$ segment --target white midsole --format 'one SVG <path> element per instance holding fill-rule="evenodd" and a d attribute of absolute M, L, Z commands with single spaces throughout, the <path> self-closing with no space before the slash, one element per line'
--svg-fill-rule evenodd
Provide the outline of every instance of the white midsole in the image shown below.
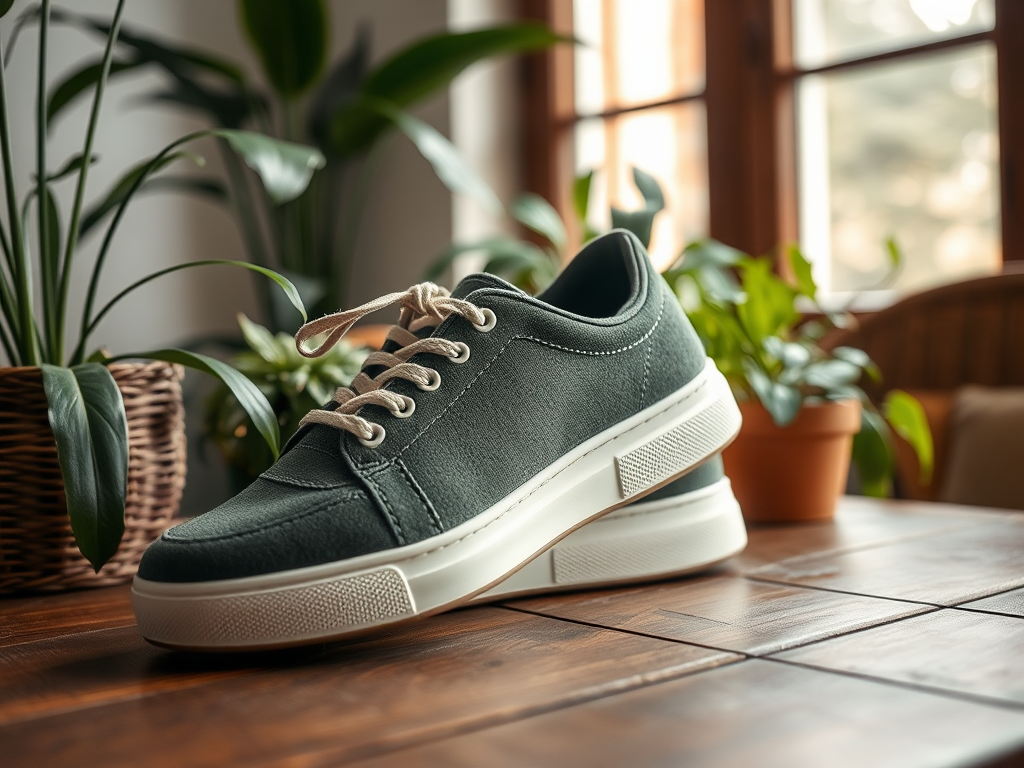
<path fill-rule="evenodd" d="M 725 560 L 741 551 L 746 546 L 747 538 L 742 515 L 728 479 L 723 478 L 708 487 L 651 502 L 643 501 L 620 508 L 575 531 L 492 589 L 474 598 L 477 603 L 511 596 L 610 586 L 692 572 Z"/>
<path fill-rule="evenodd" d="M 461 604 L 496 584 L 576 528 L 680 476 L 720 450 L 739 430 L 741 417 L 726 381 L 709 358 L 703 371 L 685 387 L 573 449 L 499 503 L 458 527 L 415 544 L 327 564 L 246 578 L 192 583 L 151 582 L 136 576 L 131 593 L 142 636 L 165 645 L 190 648 L 270 647 L 333 638 Z"/>

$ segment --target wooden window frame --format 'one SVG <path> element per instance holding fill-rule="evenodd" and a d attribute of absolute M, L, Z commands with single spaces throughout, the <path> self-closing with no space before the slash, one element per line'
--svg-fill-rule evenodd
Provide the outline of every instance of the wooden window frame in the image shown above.
<path fill-rule="evenodd" d="M 793 59 L 792 0 L 709 0 L 705 2 L 706 84 L 703 97 L 706 106 L 710 221 L 709 235 L 749 253 L 768 253 L 780 243 L 797 241 L 799 232 L 795 84 L 803 75 L 845 70 L 988 41 L 994 44 L 997 62 L 998 124 L 1000 140 L 1000 208 L 1003 263 L 1024 263 L 1024 44 L 1024 1 L 995 0 L 995 29 L 837 62 L 822 67 L 799 69 Z M 551 201 L 568 222 L 574 222 L 569 197 L 574 171 L 573 126 L 576 120 L 572 47 L 559 45 L 555 50 L 529 57 L 523 71 L 525 187 Z M 521 0 L 521 16 L 546 23 L 561 34 L 573 34 L 572 0 Z M 571 224 L 570 233 L 578 243 L 579 235 Z"/>

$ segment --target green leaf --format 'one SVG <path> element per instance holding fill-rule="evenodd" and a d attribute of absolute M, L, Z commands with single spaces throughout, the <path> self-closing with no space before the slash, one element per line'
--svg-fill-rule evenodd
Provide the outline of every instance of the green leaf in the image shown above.
<path fill-rule="evenodd" d="M 894 270 L 900 267 L 903 262 L 903 257 L 902 252 L 895 238 L 889 237 L 885 242 L 890 269 Z"/>
<path fill-rule="evenodd" d="M 612 207 L 611 211 L 612 229 L 625 229 L 633 233 L 641 242 L 645 248 L 649 247 L 654 219 L 656 212 L 648 210 L 630 211 L 625 211 Z"/>
<path fill-rule="evenodd" d="M 374 70 L 367 79 L 364 90 L 367 95 L 390 101 L 401 107 L 406 106 L 434 93 L 448 85 L 452 79 L 470 65 L 480 60 L 503 54 L 540 50 L 565 40 L 542 24 L 528 22 L 460 33 L 443 33 L 420 40 L 395 54 Z"/>
<path fill-rule="evenodd" d="M 89 231 L 102 221 L 105 216 L 124 201 L 140 177 L 158 172 L 169 165 L 182 159 L 189 159 L 201 166 L 205 164 L 205 160 L 201 157 L 189 152 L 174 152 L 161 159 L 153 168 L 149 168 L 150 160 L 140 163 L 124 174 L 101 201 L 86 211 L 82 218 L 79 229 L 79 236 L 84 238 Z"/>
<path fill-rule="evenodd" d="M 775 424 L 780 427 L 784 427 L 791 423 L 796 417 L 802 404 L 802 398 L 799 391 L 793 387 L 777 382 L 773 382 L 750 358 L 744 358 L 743 363 L 744 372 L 748 382 L 762 404 L 772 417 Z"/>
<path fill-rule="evenodd" d="M 896 433 L 910 444 L 917 456 L 920 468 L 920 482 L 924 485 L 930 484 L 934 465 L 934 448 L 932 436 L 928 421 L 923 408 L 918 400 L 903 390 L 891 390 L 885 398 L 885 418 Z"/>
<path fill-rule="evenodd" d="M 556 249 L 561 250 L 567 242 L 567 236 L 565 228 L 557 212 L 544 198 L 532 193 L 526 193 L 516 198 L 511 207 L 510 212 L 515 219 L 525 226 L 546 238 Z"/>
<path fill-rule="evenodd" d="M 71 526 L 79 549 L 96 571 L 115 554 L 123 534 L 128 465 L 128 430 L 122 397 L 110 372 L 102 365 L 87 363 L 70 369 L 51 365 L 41 365 L 44 390 L 48 401 L 48 418 L 56 443 Z"/>
<path fill-rule="evenodd" d="M 352 47 L 348 54 L 339 61 L 313 97 L 309 111 L 309 123 L 310 133 L 317 141 L 322 150 L 329 154 L 334 151 L 330 141 L 332 115 L 354 102 L 358 95 L 369 63 L 370 49 L 369 27 L 362 23 L 357 29 Z"/>
<path fill-rule="evenodd" d="M 417 41 L 400 51 L 371 72 L 363 84 L 360 97 L 333 114 L 331 134 L 334 152 L 340 156 L 348 156 L 369 148 L 390 126 L 390 121 L 370 106 L 373 102 L 385 101 L 400 108 L 409 106 L 447 86 L 454 77 L 474 62 L 499 54 L 539 50 L 564 39 L 538 23 L 523 23 L 464 33 L 444 33 Z"/>
<path fill-rule="evenodd" d="M 645 210 L 655 213 L 662 211 L 665 207 L 665 199 L 661 188 L 656 179 L 638 168 L 634 167 L 633 172 L 634 182 L 643 197 L 645 201 Z"/>
<path fill-rule="evenodd" d="M 791 326 L 798 321 L 800 316 L 795 307 L 796 290 L 773 273 L 771 260 L 766 258 L 753 259 L 747 258 L 738 263 L 742 276 L 741 284 L 746 300 L 737 306 L 737 315 L 752 342 L 759 346 L 766 337 L 774 335 L 788 337 Z"/>
<path fill-rule="evenodd" d="M 460 255 L 473 252 L 490 252 L 494 249 L 517 246 L 520 242 L 504 236 L 499 236 L 482 240 L 465 243 L 453 243 L 435 258 L 424 274 L 424 280 L 435 281 L 443 275 Z"/>
<path fill-rule="evenodd" d="M 59 181 L 79 171 L 83 165 L 83 155 L 77 154 L 72 157 L 57 171 L 47 176 L 47 182 L 54 182 Z M 89 164 L 93 165 L 99 160 L 99 156 L 93 155 Z"/>
<path fill-rule="evenodd" d="M 274 365 L 282 365 L 287 361 L 283 356 L 274 336 L 268 329 L 251 321 L 245 314 L 239 312 L 237 319 L 244 338 L 249 347 L 266 361 Z"/>
<path fill-rule="evenodd" d="M 853 437 L 852 459 L 858 471 L 862 492 L 868 496 L 883 498 L 890 496 L 894 460 L 889 445 L 889 430 L 885 422 L 879 415 L 869 408 L 863 408 L 861 416 L 861 430 Z"/>
<path fill-rule="evenodd" d="M 786 342 L 775 336 L 765 338 L 763 345 L 764 349 L 782 364 L 783 368 L 790 369 L 798 368 L 808 365 L 811 360 L 811 354 L 807 347 L 796 343 Z"/>
<path fill-rule="evenodd" d="M 800 294 L 814 300 L 817 293 L 817 288 L 812 273 L 812 268 L 810 263 L 804 256 L 798 247 L 794 245 L 788 249 L 788 255 L 791 267 L 797 282 L 797 289 Z"/>
<path fill-rule="evenodd" d="M 847 346 L 841 346 L 835 348 L 832 352 L 833 357 L 846 361 L 863 369 L 866 369 L 873 364 L 867 353 L 859 349 Z"/>
<path fill-rule="evenodd" d="M 593 178 L 594 178 L 594 171 L 592 170 L 587 173 L 579 176 L 574 179 L 572 196 L 574 211 L 577 218 L 581 224 L 585 224 L 589 207 L 589 201 Z"/>
<path fill-rule="evenodd" d="M 268 79 L 279 94 L 286 97 L 293 97 L 303 92 L 315 82 L 324 67 L 326 53 L 328 20 L 323 0 L 239 0 L 240 14 L 248 39 L 258 55 Z"/>
<path fill-rule="evenodd" d="M 94 88 L 102 75 L 102 60 L 97 60 L 82 67 L 63 79 L 50 93 L 47 106 L 47 114 L 48 126 L 53 123 L 56 117 L 79 96 Z M 146 63 L 140 60 L 116 60 L 111 62 L 109 74 L 112 76 L 134 70 Z"/>
<path fill-rule="evenodd" d="M 326 160 L 323 154 L 315 148 L 284 141 L 250 131 L 222 129 L 210 132 L 214 135 L 224 139 L 260 177 L 271 199 L 278 204 L 284 203 L 296 198 L 306 190 L 315 170 L 324 167 Z"/>
<path fill-rule="evenodd" d="M 231 392 L 248 415 L 270 448 L 276 460 L 280 451 L 280 432 L 277 419 L 271 406 L 264 395 L 255 384 L 228 364 L 210 357 L 180 349 L 164 349 L 140 353 L 121 355 L 114 359 L 140 358 L 160 360 L 181 365 L 210 374 L 220 380 Z"/>
<path fill-rule="evenodd" d="M 10 10 L 14 4 L 14 0 L 0 0 L 0 18 L 6 15 Z"/>
<path fill-rule="evenodd" d="M 450 191 L 474 198 L 490 210 L 499 211 L 503 208 L 494 191 L 467 164 L 451 142 L 431 126 L 406 112 L 386 102 L 374 102 L 372 108 L 395 124 L 413 143 L 426 160 L 431 163 L 436 174 Z"/>
<path fill-rule="evenodd" d="M 737 266 L 740 262 L 749 257 L 741 251 L 714 239 L 706 239 L 690 243 L 684 250 L 682 269 L 692 271 L 705 267 L 730 268 Z"/>
<path fill-rule="evenodd" d="M 809 385 L 828 391 L 838 388 L 852 385 L 860 378 L 862 371 L 860 367 L 845 360 L 833 359 L 814 363 L 806 368 L 804 375 L 804 381 Z"/>

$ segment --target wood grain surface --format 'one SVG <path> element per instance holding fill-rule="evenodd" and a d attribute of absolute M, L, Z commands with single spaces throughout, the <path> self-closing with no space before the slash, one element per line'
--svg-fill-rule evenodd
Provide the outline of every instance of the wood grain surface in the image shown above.
<path fill-rule="evenodd" d="M 32 715 L 0 730 L 6 749 L 4 767 L 48 765 L 131 765 L 145 744 L 146 764 L 161 766 L 245 764 L 323 752 L 341 761 L 383 749 L 520 717 L 671 678 L 736 659 L 735 655 L 493 608 L 481 608 L 448 614 L 367 640 L 271 654 L 215 656 L 182 654 L 147 648 L 139 637 L 109 652 L 97 647 L 93 670 L 85 675 L 100 693 L 90 695 L 83 685 L 81 697 L 110 695 L 109 703 L 68 712 L 61 694 L 69 685 L 65 671 L 46 667 L 45 658 L 37 658 L 20 680 L 22 689 L 30 677 L 50 695 L 35 697 L 37 703 L 55 702 L 58 711 L 47 717 L 41 706 L 20 715 Z M 104 668 L 124 677 L 146 677 L 148 687 L 127 701 L 104 680 Z M 175 669 L 186 685 L 166 691 L 162 680 Z M 239 666 L 256 665 L 246 675 L 237 674 Z"/>
<path fill-rule="evenodd" d="M 0 599 L 0 767 L 345 765 L 365 759 L 380 765 L 693 766 L 1014 766 L 1024 762 L 1024 616 L 1023 521 L 1013 514 L 927 504 L 900 504 L 843 499 L 837 520 L 825 525 L 752 529 L 748 553 L 706 575 L 620 589 L 526 599 L 445 614 L 355 641 L 271 653 L 208 655 L 171 652 L 145 644 L 134 626 L 127 587 L 40 597 Z"/>
<path fill-rule="evenodd" d="M 930 609 L 918 604 L 765 583 L 732 577 L 706 577 L 665 583 L 642 588 L 544 599 L 525 599 L 507 605 L 544 615 L 753 655 L 766 654 L 912 615 Z"/>
<path fill-rule="evenodd" d="M 1005 520 L 891 544 L 838 554 L 827 554 L 765 566 L 748 572 L 749 576 L 771 581 L 865 595 L 917 601 L 938 605 L 954 605 L 1024 586 L 1024 522 L 1009 514 Z"/>
<path fill-rule="evenodd" d="M 842 671 L 934 689 L 990 699 L 996 702 L 1024 707 L 1024 619 L 945 609 L 780 654 L 778 658 L 825 669 Z"/>
<path fill-rule="evenodd" d="M 698 766 L 709 768 L 790 768 L 795 765 L 835 768 L 906 768 L 910 766 L 947 766 L 985 762 L 1020 747 L 1024 736 L 1024 716 L 989 706 L 761 660 L 753 660 L 676 681 L 401 752 L 359 765 L 364 766 L 424 766 L 452 768 L 520 766 Z"/>

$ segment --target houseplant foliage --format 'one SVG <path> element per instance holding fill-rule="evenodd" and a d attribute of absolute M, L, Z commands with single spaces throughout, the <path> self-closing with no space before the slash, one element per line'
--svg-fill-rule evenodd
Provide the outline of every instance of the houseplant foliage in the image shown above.
<path fill-rule="evenodd" d="M 438 256 L 425 275 L 426 279 L 437 281 L 459 256 L 470 253 L 482 254 L 484 260 L 482 270 L 500 276 L 529 293 L 538 293 L 553 281 L 560 267 L 572 255 L 566 252 L 568 237 L 565 225 L 556 210 L 544 198 L 528 192 L 515 198 L 508 212 L 514 220 L 543 239 L 543 246 L 503 234 L 477 241 L 455 243 Z M 649 246 L 654 219 L 665 207 L 664 195 L 657 180 L 638 168 L 633 168 L 634 182 L 644 201 L 643 206 L 636 211 L 626 211 L 614 207 L 610 209 L 612 228 L 625 228 L 634 233 L 645 247 Z M 596 172 L 592 171 L 575 178 L 572 191 L 573 209 L 586 242 L 599 234 L 588 222 L 591 186 Z"/>
<path fill-rule="evenodd" d="M 495 55 L 541 49 L 561 40 L 546 27 L 528 22 L 463 33 L 442 33 L 418 40 L 371 67 L 369 30 L 360 28 L 350 49 L 328 68 L 329 18 L 325 0 L 238 0 L 238 10 L 246 38 L 256 54 L 270 89 L 264 92 L 241 65 L 204 51 L 194 50 L 129 30 L 121 33 L 109 77 L 144 69 L 162 72 L 168 84 L 150 95 L 149 102 L 191 110 L 220 130 L 248 128 L 291 142 L 316 146 L 326 161 L 303 196 L 277 194 L 273 187 L 253 188 L 242 157 L 225 150 L 226 181 L 215 177 L 173 178 L 173 186 L 231 203 L 252 264 L 273 268 L 293 281 L 313 312 L 332 311 L 343 304 L 361 211 L 389 135 L 397 130 L 410 139 L 451 191 L 476 197 L 492 208 L 501 207 L 493 193 L 463 161 L 451 143 L 435 129 L 406 111 L 444 88 L 470 64 Z M 88 62 L 57 85 L 48 104 L 51 118 L 93 87 L 100 73 L 97 62 Z M 260 293 L 264 316 L 276 330 L 292 330 L 299 319 L 288 303 L 264 287 Z M 108 23 L 64 11 L 54 18 L 100 36 L 109 34 Z"/>
<path fill-rule="evenodd" d="M 900 390 L 892 390 L 878 409 L 856 383 L 866 374 L 877 379 L 880 373 L 862 350 L 843 346 L 828 351 L 819 343 L 829 330 L 854 322 L 848 312 L 827 313 L 819 307 L 810 264 L 795 245 L 784 252 L 792 281 L 779 276 L 772 257 L 752 257 L 712 239 L 689 244 L 677 265 L 664 274 L 673 286 L 711 357 L 729 381 L 739 400 L 759 400 L 779 428 L 793 423 L 804 404 L 856 400 L 862 404 L 860 432 L 854 437 L 853 456 L 864 493 L 874 496 L 889 495 L 894 467 L 893 431 L 908 441 L 918 455 L 924 482 L 931 475 L 933 456 L 931 436 L 922 408 L 915 398 Z M 893 240 L 887 244 L 892 269 L 898 268 L 901 255 Z M 819 318 L 807 321 L 797 305 L 802 299 Z"/>
<path fill-rule="evenodd" d="M 305 313 L 295 285 L 266 267 L 245 262 L 204 261 L 181 264 L 158 271 L 124 288 L 97 310 L 97 290 L 112 241 L 131 201 L 145 185 L 158 181 L 160 172 L 177 160 L 202 160 L 183 148 L 207 136 L 217 139 L 230 155 L 252 168 L 270 195 L 289 200 L 301 194 L 324 159 L 318 150 L 235 129 L 204 130 L 183 136 L 126 173 L 115 187 L 88 208 L 85 204 L 88 172 L 95 160 L 92 150 L 105 87 L 113 70 L 125 0 L 119 0 L 111 23 L 103 23 L 105 45 L 102 57 L 89 72 L 92 106 L 81 152 L 51 169 L 46 142 L 48 126 L 60 111 L 52 109 L 64 83 L 51 90 L 46 71 L 50 24 L 56 17 L 67 17 L 45 1 L 22 15 L 18 29 L 27 21 L 38 21 L 40 35 L 35 123 L 36 161 L 34 184 L 19 198 L 14 175 L 5 72 L 0 68 L 0 142 L 7 221 L 0 224 L 0 345 L 12 366 L 40 366 L 50 425 L 56 442 L 71 526 L 80 551 L 96 571 L 116 552 L 123 533 L 128 461 L 127 424 L 122 397 L 106 364 L 119 359 L 145 358 L 179 364 L 213 374 L 231 390 L 275 455 L 279 448 L 279 427 L 265 396 L 246 377 L 221 361 L 181 349 L 164 349 L 113 356 L 97 352 L 87 358 L 90 336 L 123 296 L 165 274 L 187 268 L 210 265 L 231 265 L 256 272 L 277 284 L 300 313 Z M 106 226 L 96 260 L 91 266 L 83 315 L 76 325 L 68 319 L 69 290 L 87 265 L 75 264 L 83 237 Z M 74 202 L 66 218 L 59 209 L 53 187 L 75 180 Z M 67 344 L 66 328 L 76 326 L 77 339 Z M 0 2 L 0 17 L 11 10 L 13 2 Z M 39 275 L 39 302 L 33 289 L 33 279 Z"/>
<path fill-rule="evenodd" d="M 322 357 L 308 358 L 297 353 L 294 336 L 281 332 L 274 334 L 240 314 L 239 322 L 248 349 L 237 353 L 229 360 L 232 366 L 253 381 L 270 402 L 277 417 L 282 441 L 287 441 L 296 430 L 302 417 L 330 400 L 338 387 L 347 386 L 359 371 L 367 352 L 353 347 L 343 340 Z M 275 458 L 267 444 L 253 428 L 252 420 L 231 389 L 220 385 L 207 402 L 206 434 L 219 448 L 233 474 L 236 484 L 244 487 L 270 466 Z"/>

